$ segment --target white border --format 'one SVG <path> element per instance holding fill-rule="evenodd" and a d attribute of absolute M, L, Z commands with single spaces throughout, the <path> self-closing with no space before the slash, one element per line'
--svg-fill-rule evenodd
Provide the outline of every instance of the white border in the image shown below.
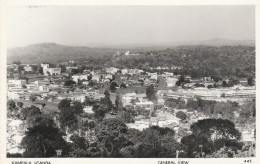
<path fill-rule="evenodd" d="M 115 158 L 50 158 L 6 158 L 6 90 L 6 51 L 7 47 L 5 42 L 6 34 L 5 32 L 6 28 L 5 23 L 6 18 L 4 15 L 7 6 L 18 6 L 37 5 L 46 6 L 44 5 L 53 6 L 71 6 L 86 5 L 90 6 L 97 5 L 107 6 L 128 5 L 163 6 L 168 5 L 178 6 L 187 5 L 255 5 L 256 17 L 255 16 L 256 26 L 256 54 L 259 52 L 259 45 L 258 41 L 259 37 L 260 21 L 259 17 L 260 13 L 260 0 L 4 0 L 0 1 L 0 26 L 0 72 L 0 103 L 1 107 L 0 130 L 0 164 L 12 164 L 13 161 L 25 161 L 33 163 L 37 161 L 51 161 L 52 164 L 68 164 L 77 162 L 78 163 L 112 163 L 119 164 L 123 163 L 127 164 L 138 163 L 152 163 L 156 164 L 160 161 L 173 161 L 178 164 L 178 161 L 189 161 L 189 164 L 198 163 L 209 163 L 213 164 L 226 163 L 232 163 L 243 164 L 245 159 L 251 159 L 252 163 L 260 163 L 259 156 L 259 145 L 256 141 L 256 158 L 233 158 L 229 159 L 217 158 L 198 159 L 190 158 L 183 159 L 167 158 L 141 158 L 139 159 L 129 158 L 126 159 L 122 158 L 117 159 Z M 259 81 L 258 73 L 259 67 L 257 63 L 260 63 L 258 55 L 256 56 L 256 84 L 258 87 Z M 257 138 L 259 138 L 258 132 L 258 125 L 260 121 L 256 119 Z M 256 104 L 257 110 L 259 106 L 258 95 L 257 93 Z M 256 117 L 259 118 L 259 111 L 256 112 Z"/>

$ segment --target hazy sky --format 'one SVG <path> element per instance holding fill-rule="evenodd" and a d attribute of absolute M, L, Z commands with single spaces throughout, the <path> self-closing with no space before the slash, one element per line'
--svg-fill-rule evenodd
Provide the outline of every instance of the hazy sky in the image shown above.
<path fill-rule="evenodd" d="M 239 40 L 254 40 L 255 36 L 255 10 L 253 6 L 119 6 L 88 6 L 82 7 L 78 6 L 70 7 L 65 6 L 61 7 L 39 7 L 35 8 L 23 7 L 13 7 L 8 9 L 7 16 L 7 43 L 8 47 L 25 46 L 31 44 L 45 42 L 53 42 L 66 45 L 90 45 L 94 43 L 107 44 L 129 44 L 138 43 L 142 44 L 159 43 L 179 42 L 220 38 Z"/>

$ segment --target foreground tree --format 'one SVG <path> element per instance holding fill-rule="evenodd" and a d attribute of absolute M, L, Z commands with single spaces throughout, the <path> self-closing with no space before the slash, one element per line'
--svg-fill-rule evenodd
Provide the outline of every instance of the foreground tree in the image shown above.
<path fill-rule="evenodd" d="M 64 99 L 60 101 L 58 105 L 58 109 L 61 110 L 67 108 L 69 108 L 71 104 L 71 100 L 69 99 Z"/>
<path fill-rule="evenodd" d="M 55 149 L 56 150 L 61 148 L 65 154 L 66 150 L 66 143 L 62 137 L 62 135 L 57 128 L 50 126 L 45 126 L 39 125 L 41 126 L 35 126 L 31 128 L 30 127 L 26 133 L 25 132 L 25 136 L 22 140 L 21 145 L 24 150 L 25 148 L 25 152 L 23 154 L 24 157 L 53 157 L 56 153 Z"/>
<path fill-rule="evenodd" d="M 30 106 L 32 107 L 29 107 L 21 109 L 20 113 L 20 117 L 23 119 L 29 119 L 31 117 L 35 117 L 41 115 L 41 113 L 40 109 L 35 106 Z"/>
<path fill-rule="evenodd" d="M 241 138 L 241 134 L 235 127 L 234 123 L 229 120 L 217 119 L 203 119 L 205 120 L 200 120 L 197 122 L 191 125 L 191 127 L 190 127 L 192 132 L 195 136 L 204 137 L 211 139 L 213 141 L 220 139 L 228 140 L 235 139 L 233 140 L 238 140 Z"/>
<path fill-rule="evenodd" d="M 26 122 L 27 122 L 27 126 L 30 128 L 34 127 L 35 126 L 39 126 L 54 127 L 55 125 L 54 121 L 50 116 L 46 115 L 37 115 L 33 117 L 29 117 Z"/>
<path fill-rule="evenodd" d="M 72 108 L 66 108 L 61 111 L 60 112 L 60 124 L 62 129 L 66 132 L 71 131 L 75 131 L 77 129 L 78 125 L 78 121 L 76 113 L 74 109 Z"/>
<path fill-rule="evenodd" d="M 202 157 L 207 154 L 211 154 L 211 151 L 213 151 L 213 143 L 210 141 L 205 137 L 198 137 L 192 134 L 191 135 L 185 136 L 181 139 L 181 143 L 186 146 L 187 157 L 192 158 L 198 157 Z"/>
<path fill-rule="evenodd" d="M 127 133 L 127 127 L 124 123 L 124 122 L 118 119 L 104 119 L 96 128 L 96 135 L 98 139 L 104 147 L 109 157 L 119 157 L 121 156 L 119 152 L 123 147 L 127 146 L 128 143 L 127 140 L 124 135 Z"/>

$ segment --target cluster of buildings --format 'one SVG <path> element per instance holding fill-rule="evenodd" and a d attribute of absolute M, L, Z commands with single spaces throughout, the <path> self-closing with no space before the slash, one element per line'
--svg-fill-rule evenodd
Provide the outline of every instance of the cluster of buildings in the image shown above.
<path fill-rule="evenodd" d="M 149 117 L 141 116 L 136 117 L 134 123 L 128 123 L 127 127 L 142 130 L 152 125 L 157 125 L 161 127 L 169 127 L 175 130 L 177 133 L 184 130 L 188 133 L 191 133 L 188 126 L 201 119 L 209 118 L 202 113 L 192 112 L 188 112 L 187 109 L 179 109 L 167 110 L 168 107 L 165 106 L 165 101 L 170 98 L 177 99 L 183 99 L 186 103 L 188 99 L 193 99 L 197 97 L 208 100 L 225 101 L 229 100 L 241 102 L 249 98 L 255 98 L 256 92 L 255 86 L 251 86 L 237 85 L 233 87 L 221 88 L 208 88 L 207 85 L 213 85 L 213 80 L 209 77 L 205 77 L 201 79 L 193 79 L 188 76 L 184 78 L 192 83 L 186 83 L 184 87 L 176 86 L 176 82 L 180 79 L 180 75 L 175 75 L 170 72 L 156 73 L 158 72 L 149 72 L 139 69 L 129 69 L 127 68 L 121 69 L 113 67 L 106 68 L 103 70 L 85 70 L 81 73 L 76 74 L 72 74 L 73 70 L 77 70 L 78 66 L 70 66 L 66 67 L 66 72 L 61 72 L 61 68 L 50 68 L 50 64 L 41 64 L 43 75 L 28 75 L 26 79 L 22 79 L 17 76 L 7 79 L 7 99 L 18 100 L 22 99 L 29 100 L 31 95 L 37 96 L 37 99 L 50 101 L 56 103 L 63 99 L 70 99 L 76 101 L 84 102 L 86 96 L 97 100 L 104 97 L 104 88 L 107 90 L 110 85 L 114 82 L 117 84 L 116 94 L 120 95 L 123 107 L 130 106 L 135 110 L 140 109 L 147 111 L 149 113 Z M 146 88 L 153 85 L 157 91 L 156 94 L 156 101 L 148 101 L 146 94 Z M 179 111 L 184 112 L 187 116 L 187 122 L 185 123 L 174 115 Z M 75 85 L 69 87 L 64 85 L 68 79 L 74 81 Z M 24 71 L 32 71 L 32 67 L 29 65 L 23 65 Z M 87 113 L 93 113 L 92 107 L 85 107 L 84 110 Z M 12 68 L 13 70 L 18 69 L 18 65 L 9 65 L 8 69 Z M 159 109 L 154 116 L 152 113 L 159 105 Z M 181 139 L 181 135 L 176 135 L 177 139 Z M 195 84 L 203 84 L 204 87 L 198 86 Z M 95 85 L 103 86 L 100 88 L 96 88 Z M 79 88 L 83 85 L 86 87 Z M 162 70 L 165 68 L 157 68 Z"/>

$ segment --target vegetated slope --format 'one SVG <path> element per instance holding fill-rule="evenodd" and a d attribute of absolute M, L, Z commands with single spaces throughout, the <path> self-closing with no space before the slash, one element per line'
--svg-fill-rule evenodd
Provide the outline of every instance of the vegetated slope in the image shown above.
<path fill-rule="evenodd" d="M 174 70 L 179 74 L 189 74 L 195 78 L 206 76 L 228 76 L 247 77 L 255 73 L 255 46 L 223 46 L 219 47 L 207 46 L 197 46 L 180 46 L 173 49 L 168 49 L 157 51 L 152 51 L 144 52 L 137 56 L 118 56 L 114 64 L 118 67 L 139 68 L 146 69 L 144 68 L 150 67 L 154 68 L 159 67 L 166 67 L 168 68 L 174 66 L 180 67 L 182 69 Z"/>
<path fill-rule="evenodd" d="M 7 63 L 11 63 L 14 61 L 20 60 L 23 63 L 29 63 L 27 64 L 36 63 L 47 62 L 54 63 L 61 62 L 59 61 L 75 60 L 89 56 L 97 56 L 112 55 L 116 53 L 116 49 L 100 48 L 95 48 L 80 46 L 69 46 L 61 45 L 54 43 L 42 43 L 40 44 L 36 44 L 24 47 L 23 47 L 8 49 L 7 54 Z"/>

